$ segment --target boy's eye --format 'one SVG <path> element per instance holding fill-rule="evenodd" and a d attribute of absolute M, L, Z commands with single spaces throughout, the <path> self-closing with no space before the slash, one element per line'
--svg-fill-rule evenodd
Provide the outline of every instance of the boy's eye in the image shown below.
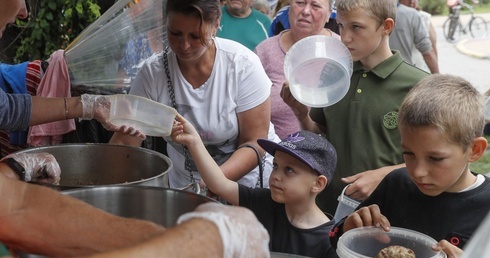
<path fill-rule="evenodd" d="M 278 166 L 277 163 L 273 163 L 273 170 L 277 170 Z"/>
<path fill-rule="evenodd" d="M 294 173 L 294 170 L 292 168 L 288 167 L 285 169 L 285 173 L 288 174 Z"/>

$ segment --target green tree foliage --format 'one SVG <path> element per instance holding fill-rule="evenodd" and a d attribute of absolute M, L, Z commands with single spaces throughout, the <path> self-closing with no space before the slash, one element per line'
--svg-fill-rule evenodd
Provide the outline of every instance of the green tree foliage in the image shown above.
<path fill-rule="evenodd" d="M 436 14 L 440 14 L 444 12 L 444 9 L 442 8 L 447 8 L 446 1 L 448 0 L 419 0 L 419 6 L 425 11 L 435 15 Z"/>
<path fill-rule="evenodd" d="M 18 40 L 16 52 L 14 59 L 15 63 L 27 60 L 47 59 L 51 53 L 58 49 L 65 49 L 76 37 L 83 29 L 97 19 L 101 14 L 100 7 L 95 0 L 51 0 L 47 1 L 39 0 L 30 0 L 29 5 L 31 17 L 25 21 L 17 20 L 16 25 L 24 28 Z"/>

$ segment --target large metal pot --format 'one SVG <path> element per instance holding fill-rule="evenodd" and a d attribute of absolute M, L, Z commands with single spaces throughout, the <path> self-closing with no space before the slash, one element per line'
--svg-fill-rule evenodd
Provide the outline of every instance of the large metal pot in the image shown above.
<path fill-rule="evenodd" d="M 90 187 L 104 185 L 136 185 L 168 187 L 168 172 L 173 165 L 170 159 L 166 156 L 158 152 L 144 148 L 121 145 L 90 143 L 85 144 L 64 144 L 51 146 L 31 148 L 20 151 L 17 153 L 34 153 L 47 152 L 52 154 L 58 162 L 62 171 L 60 185 L 54 188 L 60 190 L 81 187 Z"/>
<path fill-rule="evenodd" d="M 168 227 L 176 225 L 178 217 L 183 214 L 192 211 L 201 204 L 208 202 L 215 202 L 217 201 L 205 196 L 190 192 L 168 188 L 139 186 L 119 186 L 102 186 L 87 188 L 81 188 L 62 191 L 61 193 L 74 197 L 103 210 L 122 217 L 135 218 L 146 220 Z M 26 258 L 40 258 L 44 256 L 21 253 L 19 257 Z"/>
<path fill-rule="evenodd" d="M 124 217 L 136 218 L 151 221 L 166 227 L 170 227 L 176 225 L 177 218 L 182 214 L 192 211 L 201 204 L 215 200 L 208 197 L 190 192 L 168 188 L 152 187 L 116 186 L 104 186 L 106 187 L 83 188 L 68 190 L 61 193 L 74 197 L 101 209 L 113 214 Z"/>

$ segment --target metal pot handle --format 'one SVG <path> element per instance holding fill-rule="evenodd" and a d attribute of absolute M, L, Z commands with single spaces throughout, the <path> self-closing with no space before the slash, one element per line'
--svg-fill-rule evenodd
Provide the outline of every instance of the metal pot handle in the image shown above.
<path fill-rule="evenodd" d="M 177 188 L 178 190 L 182 190 L 186 191 L 191 190 L 197 194 L 203 194 L 205 193 L 201 193 L 201 188 L 198 182 L 193 182 L 181 188 Z"/>

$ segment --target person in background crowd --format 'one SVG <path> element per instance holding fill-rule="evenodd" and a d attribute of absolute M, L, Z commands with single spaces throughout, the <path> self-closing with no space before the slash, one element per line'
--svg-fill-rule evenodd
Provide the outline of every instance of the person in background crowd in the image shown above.
<path fill-rule="evenodd" d="M 253 51 L 259 43 L 268 38 L 268 32 L 271 22 L 270 18 L 264 14 L 252 8 L 252 2 L 255 0 L 227 0 L 225 5 L 221 9 L 222 13 L 217 35 L 219 37 L 233 40 L 240 43 Z"/>
<path fill-rule="evenodd" d="M 194 213 L 188 214 L 180 219 L 181 225 L 167 230 L 150 222 L 113 216 L 83 202 L 62 194 L 43 186 L 28 184 L 19 180 L 33 179 L 46 173 L 53 179 L 59 174 L 59 167 L 53 161 L 52 156 L 43 153 L 23 156 L 20 160 L 15 154 L 0 161 L 0 237 L 0 241 L 6 244 L 13 249 L 50 256 L 68 256 L 85 255 L 109 251 L 113 252 L 96 255 L 96 257 L 153 257 L 157 254 L 165 253 L 170 256 L 231 257 L 242 257 L 245 251 L 255 257 L 270 257 L 267 245 L 269 239 L 266 231 L 251 212 L 239 207 L 229 207 L 218 204 L 209 204 L 198 207 Z M 119 128 L 107 122 L 107 99 L 90 95 L 79 98 L 47 98 L 31 97 L 26 94 L 10 94 L 0 91 L 0 129 L 21 129 L 30 124 L 36 124 L 76 117 L 90 118 L 94 117 L 110 129 L 119 130 L 123 133 L 127 130 L 133 136 L 145 137 L 138 132 L 132 132 L 133 128 Z M 27 18 L 26 0 L 5 0 L 0 7 L 0 34 L 4 31 L 7 24 L 14 22 L 16 18 Z M 10 256 L 6 248 L 0 243 L 0 256 Z"/>
<path fill-rule="evenodd" d="M 436 58 L 438 58 L 437 51 L 437 37 L 435 29 L 431 20 L 431 14 L 422 10 L 418 6 L 418 0 L 400 0 L 400 4 L 403 4 L 412 8 L 415 8 L 418 12 L 418 13 L 422 20 L 423 24 L 428 32 L 432 47 Z M 414 65 L 430 73 L 430 70 L 425 62 L 424 58 L 419 50 L 414 45 L 412 48 L 412 60 Z"/>
<path fill-rule="evenodd" d="M 142 66 L 131 87 L 130 94 L 142 96 L 175 108 L 181 114 L 194 124 L 206 144 L 208 152 L 213 156 L 227 177 L 250 187 L 255 187 L 260 181 L 267 182 L 272 166 L 272 157 L 267 155 L 262 178 L 257 155 L 251 148 L 238 148 L 246 143 L 255 146 L 263 158 L 264 152 L 256 143 L 257 138 L 275 138 L 274 128 L 270 123 L 270 81 L 263 69 L 257 56 L 241 44 L 215 36 L 218 29 L 221 10 L 218 0 L 167 0 L 166 12 L 169 47 L 164 53 L 152 57 Z M 185 187 L 191 183 L 198 182 L 205 186 L 188 151 L 180 144 L 173 142 L 170 137 L 165 137 L 169 157 L 173 162 L 173 169 L 169 174 L 170 187 L 175 188 Z M 115 133 L 109 143 L 138 146 L 142 143 L 140 138 Z"/>
<path fill-rule="evenodd" d="M 255 9 L 264 14 L 268 17 L 270 18 L 271 10 L 269 3 L 265 0 L 253 0 L 252 8 Z"/>
<path fill-rule="evenodd" d="M 442 250 L 450 257 L 459 257 L 463 248 L 490 211 L 490 178 L 470 171 L 470 164 L 481 158 L 487 148 L 488 142 L 482 135 L 484 123 L 484 97 L 471 84 L 462 78 L 450 75 L 431 75 L 418 83 L 408 94 L 400 108 L 398 124 L 401 135 L 401 144 L 406 167 L 394 171 L 387 175 L 371 195 L 361 203 L 355 212 L 336 225 L 331 238 L 334 245 L 342 233 L 356 227 L 381 225 L 386 231 L 391 226 L 406 228 L 426 234 L 440 242 L 432 248 L 437 251 Z"/>
<path fill-rule="evenodd" d="M 338 204 L 337 199 L 346 185 L 350 185 L 344 193 L 357 200 L 365 200 L 385 176 L 396 168 L 404 166 L 399 134 L 397 127 L 398 110 L 408 91 L 420 80 L 429 74 L 405 62 L 399 52 L 390 50 L 389 37 L 395 25 L 397 3 L 391 0 L 337 0 L 337 19 L 339 23 L 341 40 L 349 50 L 354 61 L 350 87 L 344 98 L 335 104 L 324 108 L 309 108 L 295 100 L 286 84 L 280 95 L 293 110 L 302 127 L 313 132 L 325 134 L 327 138 L 337 150 L 338 160 L 336 171 L 329 187 L 318 196 L 317 200 L 321 208 L 330 213 L 334 213 Z"/>
<path fill-rule="evenodd" d="M 286 77 L 284 73 L 284 61 L 287 51 L 298 41 L 306 37 L 313 35 L 324 35 L 333 37 L 340 40 L 340 36 L 328 29 L 324 29 L 324 24 L 328 23 L 329 18 L 331 14 L 331 5 L 333 1 L 329 0 L 292 0 L 289 11 L 288 19 L 290 20 L 291 28 L 282 32 L 278 35 L 265 40 L 256 47 L 255 52 L 259 57 L 264 68 L 268 76 L 272 81 L 271 94 L 271 121 L 274 125 L 277 135 L 282 139 L 292 133 L 300 130 L 300 125 L 299 121 L 291 120 L 294 115 L 292 110 L 282 99 L 280 95 L 283 85 L 286 81 Z"/>
<path fill-rule="evenodd" d="M 269 29 L 269 36 L 271 37 L 277 35 L 282 31 L 290 28 L 289 18 L 290 0 L 285 0 L 280 2 L 276 7 L 277 7 L 272 16 L 272 20 L 271 25 Z M 339 29 L 338 25 L 336 21 L 336 11 L 334 6 L 335 0 L 330 5 L 332 9 L 331 12 L 330 19 L 325 23 L 324 27 L 338 34 L 339 34 Z"/>
<path fill-rule="evenodd" d="M 407 6 L 411 0 L 403 0 L 397 4 L 397 21 L 393 33 L 390 35 L 389 40 L 390 48 L 396 50 L 400 51 L 405 61 L 410 64 L 414 64 L 412 57 L 412 49 L 415 48 L 419 50 L 423 57 L 423 58 L 431 73 L 439 73 L 438 60 L 430 39 L 429 34 L 420 16 L 416 10 Z M 407 5 L 401 4 L 403 1 L 407 1 Z"/>

